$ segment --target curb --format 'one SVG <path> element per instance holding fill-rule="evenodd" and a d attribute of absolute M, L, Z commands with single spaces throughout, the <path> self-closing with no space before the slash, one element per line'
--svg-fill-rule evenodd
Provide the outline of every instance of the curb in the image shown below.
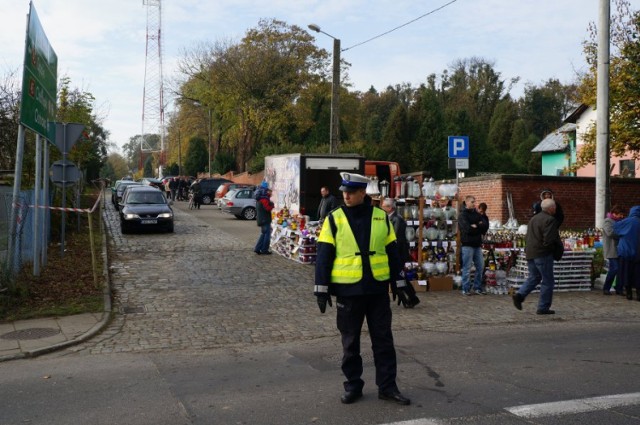
<path fill-rule="evenodd" d="M 103 276 L 105 284 L 105 288 L 103 289 L 104 309 L 101 320 L 85 333 L 71 340 L 59 343 L 46 347 L 5 356 L 0 356 L 0 362 L 22 359 L 32 358 L 70 347 L 88 340 L 96 335 L 106 328 L 111 320 L 112 316 L 111 282 L 109 274 L 109 261 L 107 250 L 107 245 L 106 232 L 104 220 L 101 221 L 102 240 Z M 100 211 L 101 215 L 104 207 L 104 196 Z"/>

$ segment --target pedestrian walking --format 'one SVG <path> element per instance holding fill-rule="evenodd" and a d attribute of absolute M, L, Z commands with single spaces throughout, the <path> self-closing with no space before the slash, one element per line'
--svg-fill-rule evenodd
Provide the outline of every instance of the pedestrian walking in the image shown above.
<path fill-rule="evenodd" d="M 395 233 L 385 212 L 365 201 L 368 178 L 359 174 L 341 173 L 342 183 L 340 187 L 345 205 L 330 212 L 323 224 L 318 240 L 314 291 L 321 314 L 325 312 L 327 304 L 332 307 L 331 295 L 336 296 L 337 326 L 340 331 L 343 349 L 342 370 L 346 378 L 341 402 L 349 405 L 362 397 L 365 383 L 362 379 L 363 363 L 360 351 L 360 343 L 362 326 L 366 317 L 373 351 L 379 399 L 391 401 L 403 405 L 410 405 L 410 400 L 401 394 L 396 384 L 397 364 L 391 327 L 392 317 L 388 292 L 390 283 L 395 300 L 397 296 L 404 305 L 411 304 L 406 283 L 400 274 L 402 267 L 398 252 Z"/>
<path fill-rule="evenodd" d="M 625 290 L 627 299 L 632 301 L 633 297 L 632 290 L 635 286 L 637 300 L 640 301 L 640 250 L 639 246 L 640 242 L 640 206 L 634 206 L 631 209 L 628 217 L 614 224 L 614 231 L 619 237 L 617 252 L 619 260 L 619 271 L 618 276 Z"/>
<path fill-rule="evenodd" d="M 178 177 L 174 177 L 169 180 L 169 184 L 171 199 L 173 201 L 175 201 L 178 187 Z"/>
<path fill-rule="evenodd" d="M 267 255 L 271 254 L 270 248 L 271 224 L 272 219 L 271 212 L 274 208 L 274 204 L 270 199 L 272 193 L 266 182 L 263 182 L 256 192 L 256 200 L 257 224 L 261 229 L 260 237 L 259 237 L 254 249 L 254 253 L 261 255 Z"/>
<path fill-rule="evenodd" d="M 486 291 L 482 288 L 482 282 L 484 271 L 484 259 L 482 251 L 482 242 L 483 236 L 488 230 L 488 218 L 486 221 L 483 217 L 476 209 L 476 198 L 470 195 L 465 197 L 465 207 L 461 212 L 459 217 L 458 224 L 462 249 L 462 294 L 466 296 L 472 294 L 471 289 L 470 275 L 472 265 L 476 266 L 473 287 L 476 294 L 486 295 Z"/>
<path fill-rule="evenodd" d="M 202 200 L 202 192 L 200 183 L 200 179 L 196 180 L 192 183 L 191 188 L 193 198 L 194 208 L 200 209 L 200 207 Z"/>
<path fill-rule="evenodd" d="M 615 223 L 621 220 L 624 216 L 621 208 L 617 205 L 612 207 L 604 221 L 603 226 L 602 238 L 603 246 L 603 255 L 608 261 L 608 270 L 603 287 L 603 295 L 611 295 L 610 289 L 618 274 L 619 266 L 617 250 L 618 240 L 619 236 L 615 233 L 614 228 Z M 623 285 L 618 277 L 616 282 L 615 291 L 617 295 L 624 295 Z"/>
<path fill-rule="evenodd" d="M 554 283 L 554 259 L 559 260 L 562 256 L 563 246 L 558 229 L 558 222 L 554 216 L 556 206 L 554 199 L 546 198 L 541 203 L 541 212 L 533 216 L 530 220 L 527 227 L 525 252 L 528 270 L 528 277 L 518 290 L 513 296 L 513 303 L 518 310 L 522 310 L 522 303 L 530 293 L 540 284 L 540 295 L 536 313 L 540 315 L 555 314 L 555 311 L 550 309 L 552 302 Z"/>

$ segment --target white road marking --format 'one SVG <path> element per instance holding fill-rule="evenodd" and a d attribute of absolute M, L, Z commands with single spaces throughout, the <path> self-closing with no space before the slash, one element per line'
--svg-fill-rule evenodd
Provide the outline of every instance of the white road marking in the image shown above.
<path fill-rule="evenodd" d="M 384 424 L 382 425 L 443 425 L 445 422 L 440 421 L 435 419 L 423 418 L 419 419 L 417 419 L 405 421 L 390 423 Z"/>
<path fill-rule="evenodd" d="M 530 418 L 580 413 L 609 409 L 609 408 L 640 404 L 640 393 L 631 393 L 572 400 L 511 407 L 504 409 L 517 416 Z"/>

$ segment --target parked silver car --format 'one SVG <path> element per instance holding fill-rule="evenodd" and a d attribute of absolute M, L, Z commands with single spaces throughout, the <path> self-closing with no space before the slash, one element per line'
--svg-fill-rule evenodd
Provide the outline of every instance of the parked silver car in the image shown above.
<path fill-rule="evenodd" d="M 238 219 L 252 220 L 256 220 L 256 201 L 253 196 L 255 191 L 251 188 L 243 188 L 239 189 L 230 190 L 223 198 L 222 207 L 223 212 L 235 215 Z"/>

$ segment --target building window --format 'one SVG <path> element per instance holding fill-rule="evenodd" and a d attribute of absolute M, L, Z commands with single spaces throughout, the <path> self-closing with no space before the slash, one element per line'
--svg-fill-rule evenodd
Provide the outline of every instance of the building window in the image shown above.
<path fill-rule="evenodd" d="M 621 160 L 619 165 L 620 169 L 620 174 L 622 177 L 635 178 L 635 161 L 632 159 L 628 159 L 626 160 Z"/>

